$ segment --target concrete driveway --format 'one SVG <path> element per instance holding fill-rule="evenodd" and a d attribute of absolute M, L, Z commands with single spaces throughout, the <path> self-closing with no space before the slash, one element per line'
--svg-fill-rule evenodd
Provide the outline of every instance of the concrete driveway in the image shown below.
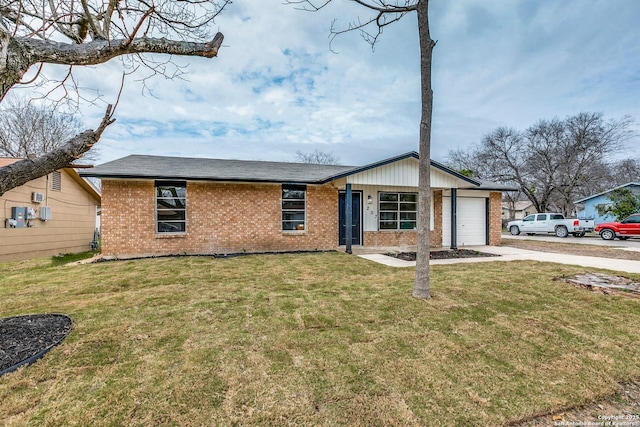
<path fill-rule="evenodd" d="M 573 244 L 582 244 L 597 245 L 621 248 L 628 250 L 635 250 L 640 251 L 640 239 L 636 238 L 631 238 L 624 241 L 618 239 L 612 240 L 603 240 L 598 234 L 590 233 L 581 238 L 572 237 L 571 235 L 565 238 L 559 238 L 551 234 L 538 234 L 531 236 L 524 234 L 516 236 L 506 233 L 502 235 L 503 240 L 511 239 L 518 240 L 528 240 Z"/>
<path fill-rule="evenodd" d="M 542 252 L 522 249 L 505 246 L 474 246 L 463 248 L 499 255 L 498 257 L 487 257 L 431 260 L 429 265 L 440 265 L 462 263 L 497 262 L 524 260 L 559 263 L 593 268 L 606 269 L 618 272 L 633 273 L 640 273 L 640 261 L 583 256 Z M 379 253 L 365 254 L 357 255 L 363 258 L 389 266 L 396 267 L 413 267 L 416 265 L 415 261 L 405 261 Z M 567 239 L 558 239 L 562 241 Z"/>

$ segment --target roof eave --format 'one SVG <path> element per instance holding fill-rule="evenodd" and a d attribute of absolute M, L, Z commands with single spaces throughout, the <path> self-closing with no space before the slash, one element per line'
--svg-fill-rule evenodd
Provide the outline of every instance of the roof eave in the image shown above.
<path fill-rule="evenodd" d="M 585 198 L 575 201 L 573 202 L 576 203 L 583 203 L 588 200 L 604 195 L 611 192 L 628 186 L 633 185 L 640 187 L 640 182 L 629 182 L 611 189 L 605 191 Z"/>
<path fill-rule="evenodd" d="M 150 180 L 175 180 L 190 181 L 213 182 L 229 182 L 240 183 L 244 182 L 249 183 L 267 183 L 280 184 L 284 183 L 291 184 L 305 184 L 310 185 L 323 183 L 316 180 L 301 180 L 283 179 L 279 180 L 269 179 L 226 178 L 204 177 L 194 176 L 196 177 L 173 176 L 161 175 L 145 175 L 123 174 L 97 174 L 88 172 L 90 173 L 81 173 L 81 177 L 91 177 L 103 179 L 127 179 Z"/>
<path fill-rule="evenodd" d="M 71 168 L 63 168 L 64 171 L 68 173 L 73 180 L 79 185 L 99 203 L 101 203 L 101 194 L 99 190 L 92 184 L 84 179 L 79 174 L 75 169 Z"/>

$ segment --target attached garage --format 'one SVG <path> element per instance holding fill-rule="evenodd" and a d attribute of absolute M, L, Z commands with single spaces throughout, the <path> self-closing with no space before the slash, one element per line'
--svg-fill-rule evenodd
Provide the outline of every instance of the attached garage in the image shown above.
<path fill-rule="evenodd" d="M 462 194 L 458 194 L 456 198 L 457 212 L 457 225 L 456 229 L 457 239 L 457 246 L 465 246 L 486 245 L 488 241 L 488 229 L 487 225 L 488 211 L 487 212 L 489 193 L 479 192 L 476 194 L 468 194 L 472 192 L 465 192 Z M 443 197 L 443 212 L 442 219 L 443 247 L 451 246 L 452 238 L 451 216 L 452 206 L 452 199 L 450 194 Z"/>

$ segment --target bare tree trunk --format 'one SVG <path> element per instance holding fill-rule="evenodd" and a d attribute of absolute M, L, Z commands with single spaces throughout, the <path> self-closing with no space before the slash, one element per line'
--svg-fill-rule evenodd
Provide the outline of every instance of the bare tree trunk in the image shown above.
<path fill-rule="evenodd" d="M 432 51 L 435 43 L 430 37 L 428 17 L 428 0 L 420 0 L 417 6 L 418 24 L 421 58 L 421 83 L 422 111 L 420 127 L 419 162 L 419 208 L 417 257 L 415 281 L 412 293 L 413 297 L 426 299 L 431 297 L 430 290 L 429 265 L 430 251 L 430 216 L 431 198 L 430 175 L 430 146 L 432 117 L 433 95 L 431 80 Z"/>
<path fill-rule="evenodd" d="M 102 133 L 114 120 L 112 117 L 112 107 L 110 104 L 97 130 L 87 130 L 77 135 L 59 147 L 35 159 L 26 159 L 0 168 L 0 197 L 6 192 L 14 188 L 22 185 L 32 180 L 48 174 L 56 170 L 68 167 L 76 160 L 78 159 L 98 141 Z"/>

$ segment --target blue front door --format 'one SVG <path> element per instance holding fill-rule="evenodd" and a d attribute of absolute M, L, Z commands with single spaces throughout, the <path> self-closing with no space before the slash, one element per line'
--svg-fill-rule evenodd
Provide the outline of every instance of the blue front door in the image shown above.
<path fill-rule="evenodd" d="M 361 192 L 352 192 L 352 245 L 361 245 Z M 345 216 L 346 195 L 343 191 L 339 195 L 339 245 L 346 245 L 346 214 Z"/>

